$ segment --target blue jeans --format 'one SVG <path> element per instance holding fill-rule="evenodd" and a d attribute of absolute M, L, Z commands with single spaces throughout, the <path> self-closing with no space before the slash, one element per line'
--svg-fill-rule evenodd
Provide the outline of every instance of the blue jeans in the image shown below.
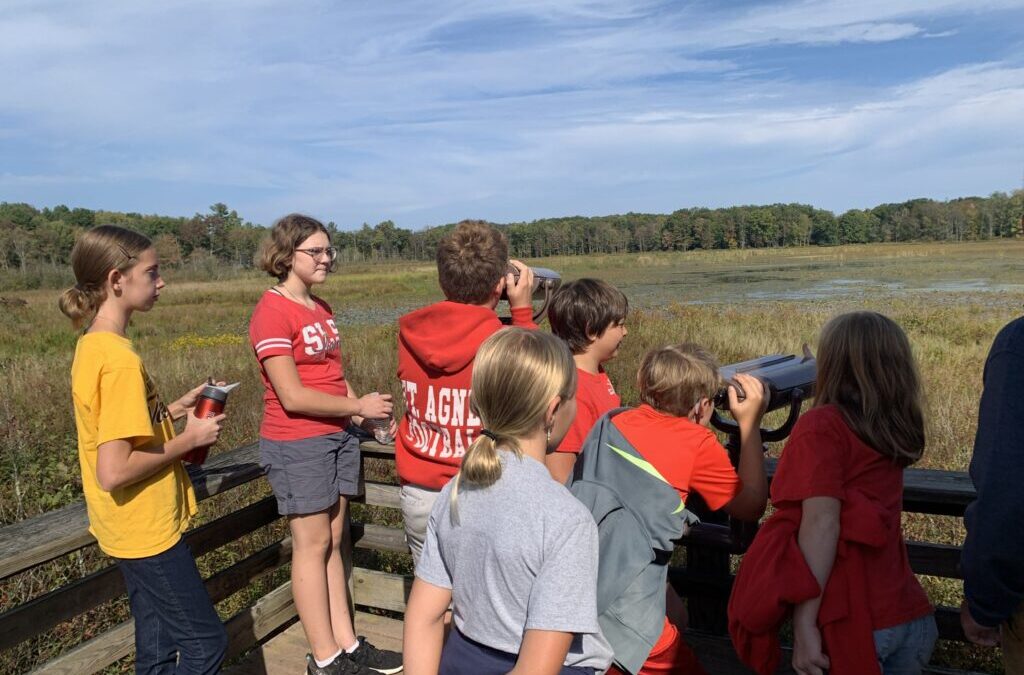
<path fill-rule="evenodd" d="M 933 615 L 930 614 L 915 620 L 888 628 L 877 630 L 873 633 L 877 656 L 884 675 L 919 675 L 930 659 L 938 634 L 937 626 Z"/>
<path fill-rule="evenodd" d="M 227 635 L 207 593 L 191 552 L 183 539 L 168 550 L 147 558 L 118 560 L 126 584 L 135 626 L 135 643 L 136 649 L 135 672 L 139 675 L 212 675 L 218 672 L 227 649 Z"/>

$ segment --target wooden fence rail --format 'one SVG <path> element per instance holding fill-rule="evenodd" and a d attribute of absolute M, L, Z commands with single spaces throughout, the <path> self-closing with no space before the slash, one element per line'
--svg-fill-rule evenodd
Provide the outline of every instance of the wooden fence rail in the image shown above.
<path fill-rule="evenodd" d="M 0 613 L 0 651 L 10 649 L 125 593 L 121 572 L 111 565 Z M 84 504 L 79 503 L 0 528 L 0 581 L 96 543 L 88 532 Z M 909 468 L 905 473 L 904 511 L 959 517 L 975 495 L 967 474 Z M 259 599 L 254 606 L 228 619 L 229 655 L 241 654 L 296 619 L 288 583 Z M 78 674 L 95 672 L 130 654 L 133 648 L 133 625 L 127 621 L 73 648 L 37 668 L 37 672 Z M 275 500 L 268 496 L 187 532 L 186 539 L 197 556 L 210 552 L 278 520 Z M 204 500 L 262 477 L 256 443 L 212 457 L 202 468 L 189 468 L 198 499 Z M 205 583 L 214 602 L 218 602 L 291 561 L 291 540 L 286 537 L 213 574 Z M 671 568 L 669 578 L 680 594 L 688 598 L 691 615 L 720 610 L 732 585 L 728 555 L 723 550 L 718 568 Z M 412 577 L 356 567 L 352 577 L 354 602 L 361 606 L 403 613 Z M 927 542 L 908 542 L 910 561 L 915 573 L 959 579 L 959 547 Z M 352 539 L 357 548 L 402 553 L 407 552 L 402 529 L 375 524 L 353 522 Z M 366 480 L 364 501 L 367 505 L 397 509 L 399 505 L 399 486 L 389 483 Z M 939 607 L 937 614 L 941 639 L 964 640 L 955 607 Z M 364 458 L 394 460 L 394 448 L 364 441 Z M 769 463 L 769 474 L 774 473 L 775 461 Z"/>

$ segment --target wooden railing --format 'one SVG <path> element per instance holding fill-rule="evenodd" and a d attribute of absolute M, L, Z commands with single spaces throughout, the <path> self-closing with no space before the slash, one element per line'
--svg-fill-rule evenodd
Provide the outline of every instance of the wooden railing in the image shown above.
<path fill-rule="evenodd" d="M 0 653 L 126 593 L 120 573 L 113 564 L 8 610 L 0 615 Z M 0 582 L 96 543 L 88 531 L 84 504 L 80 502 L 0 529 Z M 729 650 L 723 627 L 725 604 L 732 581 L 728 551 L 718 551 L 719 556 L 703 556 L 701 564 L 670 569 L 670 578 L 678 592 L 688 598 L 695 649 Z M 959 517 L 975 495 L 969 478 L 963 473 L 908 469 L 905 474 L 904 511 Z M 229 658 L 241 654 L 293 622 L 296 614 L 287 582 L 225 621 L 229 636 Z M 126 621 L 72 648 L 46 663 L 37 664 L 35 672 L 81 675 L 98 671 L 133 653 L 132 621 Z M 187 532 L 186 538 L 197 558 L 278 520 L 275 498 L 267 496 Z M 222 600 L 291 561 L 291 541 L 288 536 L 212 574 L 205 582 L 214 603 Z M 262 477 L 256 444 L 215 456 L 200 469 L 191 472 L 198 499 L 205 500 Z M 412 577 L 357 567 L 352 572 L 353 600 L 357 605 L 403 613 Z M 959 579 L 959 547 L 925 542 L 908 542 L 912 567 L 917 573 Z M 351 531 L 355 547 L 406 554 L 403 531 L 394 527 L 354 522 Z M 400 488 L 393 482 L 365 481 L 365 504 L 398 509 Z M 964 641 L 955 607 L 940 607 L 937 614 L 941 639 Z M 367 441 L 362 445 L 364 458 L 394 460 L 394 449 Z"/>

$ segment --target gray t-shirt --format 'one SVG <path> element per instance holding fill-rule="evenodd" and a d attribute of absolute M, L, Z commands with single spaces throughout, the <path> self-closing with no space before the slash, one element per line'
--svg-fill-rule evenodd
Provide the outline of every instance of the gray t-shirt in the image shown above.
<path fill-rule="evenodd" d="M 500 451 L 503 470 L 499 481 L 484 489 L 463 484 L 458 491 L 456 524 L 450 517 L 450 496 L 454 479 L 444 487 L 432 510 L 425 543 L 415 576 L 433 585 L 452 590 L 454 623 L 464 636 L 505 653 L 518 654 L 525 630 L 534 629 L 576 633 L 564 665 L 607 669 L 612 657 L 611 648 L 601 634 L 596 611 L 596 588 L 598 568 L 598 532 L 590 512 L 562 485 L 554 482 L 544 464 L 525 456 L 518 458 L 509 451 Z"/>

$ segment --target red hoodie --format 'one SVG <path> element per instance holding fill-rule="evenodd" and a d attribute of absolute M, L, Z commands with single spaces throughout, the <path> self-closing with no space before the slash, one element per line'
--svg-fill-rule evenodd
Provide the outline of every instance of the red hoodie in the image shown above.
<path fill-rule="evenodd" d="M 495 312 L 487 307 L 444 301 L 410 312 L 399 319 L 398 355 L 398 376 L 402 385 L 407 410 L 399 425 L 396 441 L 396 460 L 398 476 L 402 484 L 410 483 L 438 491 L 458 472 L 462 457 L 480 430 L 481 422 L 470 410 L 470 388 L 473 362 L 480 345 L 503 326 Z M 532 320 L 532 307 L 512 309 L 512 325 L 533 329 L 537 327 Z"/>

